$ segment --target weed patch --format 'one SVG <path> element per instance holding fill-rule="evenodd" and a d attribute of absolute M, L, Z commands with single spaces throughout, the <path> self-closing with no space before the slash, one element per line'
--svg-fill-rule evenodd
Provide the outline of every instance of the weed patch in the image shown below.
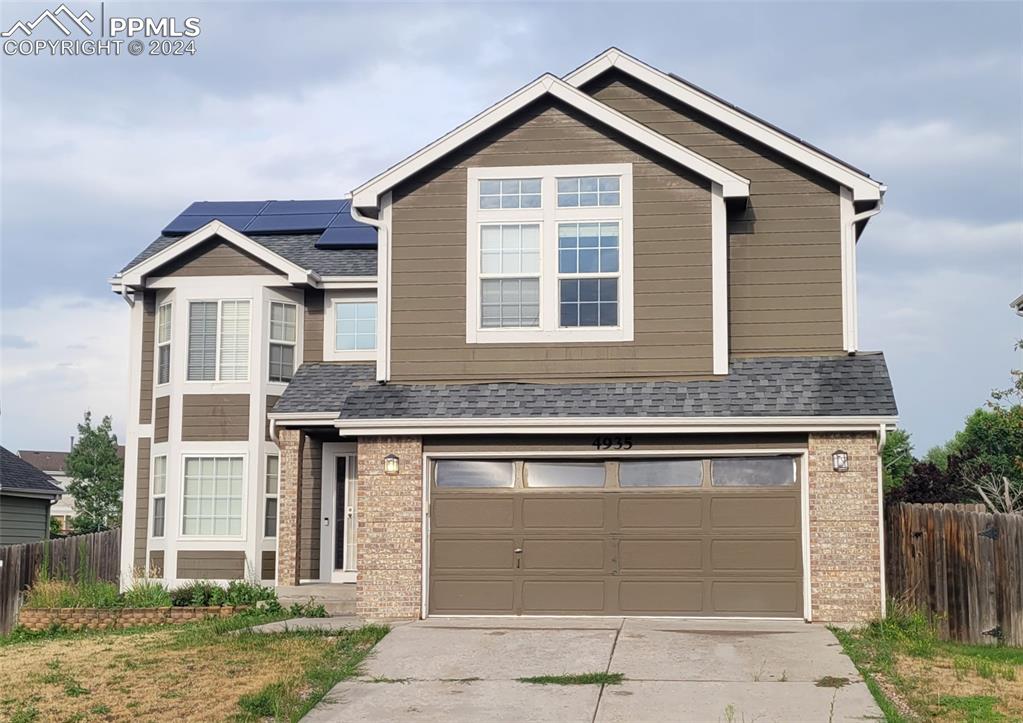
<path fill-rule="evenodd" d="M 517 678 L 518 682 L 542 685 L 616 685 L 621 683 L 625 675 L 621 673 L 593 672 L 595 673 L 550 675 Z"/>

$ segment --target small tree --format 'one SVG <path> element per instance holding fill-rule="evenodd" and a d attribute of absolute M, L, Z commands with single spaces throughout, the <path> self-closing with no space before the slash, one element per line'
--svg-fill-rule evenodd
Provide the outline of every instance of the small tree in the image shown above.
<path fill-rule="evenodd" d="M 909 433 L 901 429 L 895 429 L 887 435 L 885 444 L 882 450 L 883 474 L 884 489 L 888 491 L 901 486 L 911 471 L 915 461 Z"/>
<path fill-rule="evenodd" d="M 94 427 L 91 420 L 91 412 L 85 411 L 84 422 L 78 425 L 78 440 L 67 458 L 65 470 L 71 479 L 66 489 L 75 499 L 76 514 L 71 521 L 71 527 L 77 533 L 86 533 L 107 530 L 120 524 L 122 503 L 123 463 L 118 454 L 117 438 L 112 432 L 111 417 L 105 416 L 99 425 Z"/>

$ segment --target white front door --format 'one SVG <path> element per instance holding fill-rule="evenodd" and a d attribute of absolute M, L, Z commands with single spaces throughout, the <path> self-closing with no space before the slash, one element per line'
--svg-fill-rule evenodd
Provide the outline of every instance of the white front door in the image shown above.
<path fill-rule="evenodd" d="M 355 551 L 356 493 L 355 455 L 350 445 L 328 443 L 323 445 L 321 509 L 320 581 L 339 583 L 356 581 Z"/>

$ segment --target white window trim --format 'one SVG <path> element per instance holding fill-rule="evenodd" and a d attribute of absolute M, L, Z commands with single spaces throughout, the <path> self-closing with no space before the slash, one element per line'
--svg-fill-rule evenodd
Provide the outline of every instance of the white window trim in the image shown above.
<path fill-rule="evenodd" d="M 247 511 L 248 498 L 247 491 L 250 486 L 248 475 L 249 471 L 248 453 L 240 451 L 189 451 L 181 453 L 177 482 L 178 486 L 177 493 L 177 520 L 178 542 L 215 541 L 243 541 L 247 539 Z M 242 462 L 241 511 L 240 516 L 240 535 L 192 535 L 184 533 L 184 506 L 185 472 L 187 460 L 191 458 L 202 458 L 205 457 L 241 458 Z M 187 547 L 179 549 L 196 549 Z"/>
<path fill-rule="evenodd" d="M 380 322 L 381 306 L 376 294 L 358 293 L 339 291 L 330 291 L 325 294 L 325 318 L 323 340 L 323 361 L 376 361 L 381 347 L 381 326 Z M 371 350 L 353 350 L 349 351 L 336 349 L 336 306 L 340 303 L 367 303 L 370 302 L 377 303 L 376 348 Z"/>
<path fill-rule="evenodd" d="M 634 340 L 633 250 L 633 169 L 631 163 L 468 168 L 467 198 L 466 339 L 467 344 L 514 343 L 622 342 Z M 615 327 L 559 327 L 557 228 L 558 222 L 616 221 L 620 224 L 619 325 Z M 533 222 L 541 225 L 540 242 L 541 283 L 540 290 L 540 326 L 533 328 L 481 328 L 480 300 L 480 226 L 485 224 Z M 621 177 L 619 206 L 557 208 L 556 178 L 577 176 L 617 176 Z M 542 178 L 542 209 L 480 209 L 478 188 L 480 179 Z"/>
<path fill-rule="evenodd" d="M 264 459 L 262 497 L 263 501 L 259 535 L 265 540 L 277 540 L 279 536 L 280 516 L 280 453 L 269 452 L 264 455 Z M 278 501 L 275 530 L 272 537 L 265 535 L 266 524 L 267 500 L 272 498 Z M 266 492 L 266 483 L 267 477 L 266 470 L 270 458 L 277 458 L 277 492 L 273 494 Z"/>
<path fill-rule="evenodd" d="M 298 351 L 300 334 L 299 330 L 302 323 L 302 306 L 290 300 L 270 299 L 266 301 L 265 319 L 267 332 L 267 346 L 266 379 L 269 384 L 287 384 L 291 381 L 270 380 L 270 349 L 272 345 L 289 346 L 293 349 L 293 358 L 292 379 L 300 364 Z M 295 311 L 295 331 L 294 340 L 275 339 L 272 334 L 272 308 L 274 304 L 293 307 Z"/>
<path fill-rule="evenodd" d="M 167 516 L 168 511 L 167 498 L 168 476 L 168 456 L 163 454 L 153 456 L 151 467 L 150 492 L 150 514 L 149 519 L 150 537 L 154 539 L 165 539 L 167 535 Z M 161 499 L 164 501 L 163 522 L 163 530 L 160 535 L 156 535 L 153 524 L 155 520 L 155 508 L 157 499 Z M 159 494 L 155 494 L 156 462 L 159 459 L 163 459 L 163 471 L 164 485 L 163 492 Z"/>
<path fill-rule="evenodd" d="M 172 343 L 174 334 L 174 301 L 169 297 L 157 305 L 156 322 L 156 331 L 155 335 L 156 347 L 154 359 L 155 371 L 154 376 L 157 388 L 171 384 L 174 368 Z M 166 341 L 160 341 L 160 313 L 165 307 L 169 307 L 169 321 L 168 336 Z M 168 377 L 166 382 L 160 382 L 160 352 L 163 347 L 168 347 Z"/>
<path fill-rule="evenodd" d="M 249 297 L 233 297 L 220 299 L 212 298 L 190 298 L 186 300 L 187 310 L 185 317 L 186 340 L 184 345 L 185 357 L 184 375 L 186 384 L 248 384 L 252 376 L 253 340 L 262 336 L 253 333 L 254 310 L 253 299 Z M 193 303 L 217 303 L 217 318 L 215 364 L 215 374 L 213 379 L 188 379 L 188 358 L 190 347 L 190 323 L 191 319 L 190 308 Z M 221 379 L 221 370 L 222 322 L 224 302 L 240 302 L 241 300 L 249 303 L 249 326 L 246 374 L 243 379 Z"/>

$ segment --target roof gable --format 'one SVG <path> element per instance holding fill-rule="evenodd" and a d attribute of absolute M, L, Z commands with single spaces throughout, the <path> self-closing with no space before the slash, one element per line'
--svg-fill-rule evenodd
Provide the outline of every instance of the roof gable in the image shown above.
<path fill-rule="evenodd" d="M 749 192 L 749 180 L 692 151 L 604 104 L 552 75 L 545 74 L 434 142 L 354 190 L 352 196 L 355 207 L 376 207 L 380 195 L 545 95 L 556 98 L 606 125 L 721 186 L 724 197 L 747 197 Z"/>
<path fill-rule="evenodd" d="M 54 481 L 51 477 L 5 448 L 0 447 L 0 491 L 6 493 L 40 495 L 55 497 L 59 496 L 64 492 Z"/>
<path fill-rule="evenodd" d="M 872 179 L 863 172 L 777 127 L 676 76 L 659 71 L 616 48 L 610 48 L 565 76 L 563 80 L 574 87 L 579 88 L 610 69 L 614 68 L 651 86 L 808 167 L 852 190 L 855 201 L 875 201 L 880 199 L 886 189 L 884 184 Z"/>

